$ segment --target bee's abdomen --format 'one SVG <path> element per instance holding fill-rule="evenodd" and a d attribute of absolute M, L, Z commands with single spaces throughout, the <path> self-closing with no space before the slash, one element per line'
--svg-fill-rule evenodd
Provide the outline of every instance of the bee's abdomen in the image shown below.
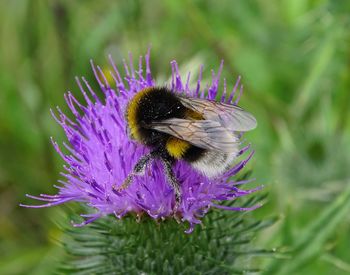
<path fill-rule="evenodd" d="M 197 160 L 191 162 L 192 167 L 199 171 L 207 177 L 212 178 L 221 175 L 225 172 L 231 167 L 232 163 L 237 156 L 238 152 L 238 147 L 236 152 L 227 153 L 223 152 L 206 150 Z"/>
<path fill-rule="evenodd" d="M 183 156 L 183 159 L 188 162 L 190 163 L 198 161 L 201 157 L 202 158 L 207 150 L 197 147 L 193 145 L 190 145 L 190 146 L 186 151 Z"/>

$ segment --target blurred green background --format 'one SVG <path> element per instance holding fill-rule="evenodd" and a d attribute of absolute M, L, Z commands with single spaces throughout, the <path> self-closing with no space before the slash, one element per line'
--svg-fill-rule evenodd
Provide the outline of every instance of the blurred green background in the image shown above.
<path fill-rule="evenodd" d="M 58 105 L 67 112 L 63 94 L 67 89 L 79 94 L 73 76 L 83 75 L 93 83 L 89 59 L 107 68 L 107 57 L 110 53 L 119 66 L 130 50 L 136 57 L 143 55 L 151 43 L 151 58 L 153 74 L 161 83 L 170 77 L 170 60 L 177 59 L 184 74 L 189 67 L 195 75 L 199 64 L 205 64 L 205 77 L 209 80 L 211 68 L 217 69 L 221 59 L 225 59 L 224 74 L 231 88 L 238 74 L 242 76 L 245 89 L 241 104 L 257 116 L 259 127 L 247 136 L 257 151 L 251 164 L 258 183 L 264 184 L 269 195 L 268 203 L 254 214 L 259 217 L 280 216 L 279 221 L 271 228 L 262 232 L 254 242 L 257 246 L 270 248 L 279 247 L 289 253 L 287 258 L 257 258 L 256 262 L 271 274 L 350 274 L 350 198 L 349 194 L 350 172 L 350 110 L 350 1 L 294 0 L 270 1 L 259 0 L 187 1 L 140 1 L 1 0 L 0 5 L 0 240 L 0 274 L 50 274 L 64 253 L 57 244 L 61 234 L 58 223 L 67 221 L 64 213 L 70 210 L 66 207 L 36 210 L 19 208 L 19 202 L 31 203 L 23 194 L 53 193 L 63 163 L 55 153 L 48 139 L 53 135 L 59 142 L 64 140 L 63 132 L 50 116 L 49 109 Z"/>

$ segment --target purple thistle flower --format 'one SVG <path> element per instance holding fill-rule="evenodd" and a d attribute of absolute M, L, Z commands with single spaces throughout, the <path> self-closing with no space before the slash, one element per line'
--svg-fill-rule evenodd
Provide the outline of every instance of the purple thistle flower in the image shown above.
<path fill-rule="evenodd" d="M 200 220 L 208 211 L 212 207 L 228 210 L 242 211 L 256 209 L 259 205 L 248 208 L 232 207 L 220 205 L 220 201 L 229 201 L 259 190 L 262 186 L 249 190 L 243 190 L 237 187 L 249 181 L 234 181 L 230 179 L 243 168 L 252 156 L 253 152 L 215 180 L 209 179 L 195 170 L 187 163 L 178 161 L 173 168 L 177 178 L 181 185 L 182 194 L 181 203 L 174 214 L 175 198 L 174 193 L 168 183 L 163 171 L 162 164 L 155 160 L 146 171 L 145 175 L 136 177 L 128 189 L 120 193 L 114 190 L 112 186 L 119 186 L 125 179 L 141 156 L 149 152 L 149 149 L 129 139 L 124 114 L 128 101 L 140 90 L 157 85 L 153 79 L 150 68 L 150 55 L 149 50 L 145 57 L 146 73 L 143 72 L 143 57 L 139 59 L 138 71 L 134 69 L 131 54 L 129 66 L 124 60 L 125 78 L 122 77 L 110 56 L 110 62 L 113 68 L 112 76 L 116 85 L 116 90 L 110 86 L 100 67 L 91 63 L 96 79 L 104 95 L 104 100 L 99 99 L 86 80 L 82 78 L 83 84 L 77 77 L 77 83 L 82 93 L 86 103 L 82 105 L 69 91 L 65 96 L 66 101 L 75 118 L 71 120 L 57 107 L 58 116 L 52 112 L 53 117 L 62 127 L 70 144 L 64 143 L 65 151 L 52 139 L 53 146 L 67 164 L 61 174 L 64 180 L 59 180 L 60 186 L 55 186 L 58 190 L 58 194 L 54 195 L 42 194 L 38 196 L 27 195 L 27 197 L 46 202 L 41 205 L 21 205 L 25 207 L 37 208 L 54 206 L 71 201 L 83 202 L 95 210 L 95 214 L 81 214 L 86 220 L 82 223 L 73 226 L 83 226 L 105 215 L 114 214 L 118 219 L 129 213 L 135 213 L 139 215 L 146 213 L 154 219 L 164 219 L 175 215 L 183 221 L 189 222 L 190 226 L 186 233 L 192 232 L 195 224 L 201 224 Z M 185 82 L 181 79 L 176 61 L 172 61 L 172 80 L 169 86 L 172 91 L 186 94 L 190 96 L 211 99 L 215 99 L 218 94 L 220 76 L 223 66 L 222 61 L 217 74 L 212 73 L 212 82 L 204 89 L 201 84 L 203 67 L 201 65 L 197 86 L 193 89 L 189 87 L 190 73 Z M 242 90 L 242 84 L 239 94 L 234 98 L 240 82 L 239 77 L 231 93 L 227 94 L 225 79 L 221 101 L 231 104 L 237 104 Z M 249 145 L 242 148 L 239 155 L 251 150 Z"/>

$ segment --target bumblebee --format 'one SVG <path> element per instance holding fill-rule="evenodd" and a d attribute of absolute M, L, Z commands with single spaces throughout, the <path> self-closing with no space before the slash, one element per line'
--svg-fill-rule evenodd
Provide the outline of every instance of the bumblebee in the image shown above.
<path fill-rule="evenodd" d="M 257 124 L 255 119 L 251 114 L 236 106 L 204 99 L 188 97 L 164 87 L 149 87 L 138 92 L 128 103 L 125 114 L 130 137 L 139 143 L 150 148 L 150 152 L 139 159 L 132 170 L 123 183 L 117 190 L 120 191 L 126 189 L 132 182 L 135 176 L 144 174 L 146 166 L 155 159 L 159 159 L 164 167 L 165 174 L 175 194 L 176 204 L 180 204 L 181 192 L 180 185 L 172 169 L 173 164 L 179 160 L 187 161 L 192 167 L 206 176 L 212 178 L 220 175 L 228 169 L 239 152 L 239 140 L 238 133 L 254 129 Z"/>

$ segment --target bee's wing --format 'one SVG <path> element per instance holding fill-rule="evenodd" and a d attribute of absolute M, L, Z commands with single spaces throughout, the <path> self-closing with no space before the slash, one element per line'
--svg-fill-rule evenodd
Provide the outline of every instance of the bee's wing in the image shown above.
<path fill-rule="evenodd" d="M 245 111 L 241 108 L 237 106 L 204 99 L 183 97 L 181 95 L 180 99 L 181 103 L 186 107 L 195 111 L 199 113 L 207 120 L 211 120 L 219 122 L 223 127 L 230 131 L 239 131 L 245 132 L 254 129 L 257 125 L 256 120 L 253 115 Z"/>
<path fill-rule="evenodd" d="M 158 122 L 153 122 L 149 127 L 153 129 L 173 136 L 180 139 L 187 141 L 192 144 L 196 146 L 201 148 L 219 151 L 228 152 L 235 152 L 237 149 L 237 145 L 239 142 L 238 138 L 232 133 L 228 131 L 217 121 L 203 120 L 191 120 L 175 118 L 165 120 Z"/>

